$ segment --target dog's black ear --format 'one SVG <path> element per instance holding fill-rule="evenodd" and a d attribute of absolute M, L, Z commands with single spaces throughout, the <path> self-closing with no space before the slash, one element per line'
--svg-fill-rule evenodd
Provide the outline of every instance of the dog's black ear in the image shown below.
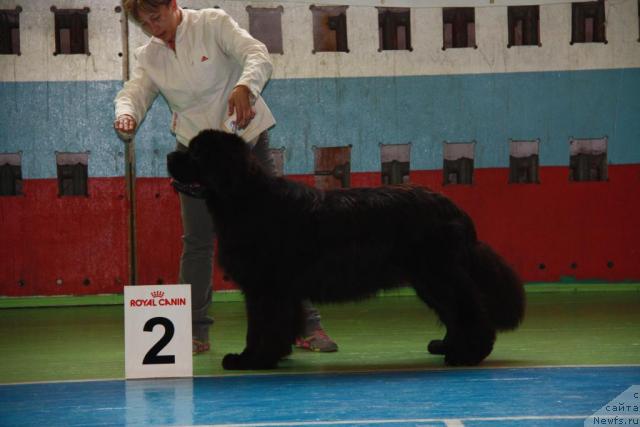
<path fill-rule="evenodd" d="M 197 181 L 198 176 L 196 163 L 192 159 L 190 155 L 186 152 L 179 151 L 175 151 L 167 154 L 167 166 L 169 174 L 175 179 L 183 183 L 192 183 Z"/>

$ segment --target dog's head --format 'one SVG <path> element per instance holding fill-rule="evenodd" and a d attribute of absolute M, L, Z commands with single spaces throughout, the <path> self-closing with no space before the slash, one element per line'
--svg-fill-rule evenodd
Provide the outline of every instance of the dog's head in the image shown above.
<path fill-rule="evenodd" d="M 214 130 L 204 130 L 191 140 L 187 151 L 174 151 L 167 156 L 168 173 L 175 179 L 185 184 L 197 183 L 216 193 L 232 193 L 238 190 L 248 174 L 250 166 L 250 150 L 246 143 L 236 135 Z"/>

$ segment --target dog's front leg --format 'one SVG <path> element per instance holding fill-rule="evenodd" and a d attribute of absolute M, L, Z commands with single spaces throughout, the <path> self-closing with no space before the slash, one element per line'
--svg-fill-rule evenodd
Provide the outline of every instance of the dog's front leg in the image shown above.
<path fill-rule="evenodd" d="M 274 369 L 282 358 L 290 354 L 292 340 L 290 330 L 293 324 L 292 314 L 295 310 L 288 298 L 279 298 L 271 296 L 245 294 L 245 299 L 248 327 L 246 341 L 246 347 L 241 354 L 227 354 L 223 359 L 223 368 L 229 370 L 251 370 Z"/>

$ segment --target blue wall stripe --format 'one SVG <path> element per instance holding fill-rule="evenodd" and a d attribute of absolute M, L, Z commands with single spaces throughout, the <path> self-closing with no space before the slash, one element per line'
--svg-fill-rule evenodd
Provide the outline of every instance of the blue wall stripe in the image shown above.
<path fill-rule="evenodd" d="M 94 81 L 90 82 L 54 82 L 0 83 L 0 152 L 23 151 L 23 178 L 51 178 L 56 176 L 55 151 L 66 152 L 90 152 L 89 161 L 89 175 L 94 176 L 122 176 L 124 169 L 123 150 L 110 126 L 113 120 L 112 99 L 121 83 L 113 81 Z"/>
<path fill-rule="evenodd" d="M 442 141 L 477 141 L 476 166 L 481 167 L 506 167 L 508 163 L 508 139 L 541 139 L 540 165 L 567 165 L 569 160 L 569 138 L 609 137 L 609 159 L 612 164 L 639 163 L 640 156 L 640 127 L 640 69 L 591 71 L 407 77 L 277 80 L 269 83 L 264 95 L 280 123 L 273 132 L 273 144 L 287 147 L 288 173 L 305 173 L 313 169 L 312 145 L 327 146 L 352 144 L 352 168 L 356 171 L 379 170 L 379 143 L 412 143 L 412 169 L 440 169 L 442 165 Z"/>
<path fill-rule="evenodd" d="M 541 139 L 540 164 L 544 166 L 567 166 L 569 158 L 569 138 L 609 137 L 609 163 L 614 164 L 640 163 L 640 68 L 603 70 L 405 77 L 336 78 L 271 80 L 263 93 L 279 122 L 271 133 L 272 147 L 286 147 L 286 172 L 296 174 L 313 172 L 313 146 L 332 146 L 352 144 L 352 171 L 379 171 L 379 143 L 412 143 L 412 168 L 419 170 L 441 169 L 442 165 L 442 141 L 476 141 L 476 167 L 508 167 L 508 139 Z M 0 152 L 23 151 L 23 173 L 26 178 L 55 178 L 55 151 L 90 151 L 90 175 L 95 176 L 121 176 L 123 172 L 123 147 L 112 131 L 113 99 L 122 84 L 118 81 L 54 82 L 0 83 Z M 169 111 L 164 100 L 157 100 L 143 124 L 137 139 L 137 172 L 140 177 L 166 177 L 165 156 L 176 144 L 169 130 Z"/>

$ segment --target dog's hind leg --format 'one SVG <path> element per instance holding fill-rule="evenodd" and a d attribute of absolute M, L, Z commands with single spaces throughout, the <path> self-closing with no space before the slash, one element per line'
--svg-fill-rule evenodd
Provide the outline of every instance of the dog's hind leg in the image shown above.
<path fill-rule="evenodd" d="M 492 351 L 495 340 L 495 331 L 486 314 L 472 279 L 465 272 L 443 272 L 435 276 L 431 274 L 429 280 L 420 280 L 414 281 L 414 287 L 418 296 L 435 311 L 446 328 L 446 334 L 443 340 L 435 340 L 431 341 L 428 348 L 430 353 L 444 355 L 446 363 L 453 366 L 464 365 L 476 365 L 486 358 Z"/>
<path fill-rule="evenodd" d="M 246 346 L 241 354 L 227 354 L 223 359 L 223 368 L 229 370 L 250 370 L 275 369 L 280 360 L 291 353 L 291 347 L 299 328 L 297 324 L 301 323 L 302 313 L 301 303 L 290 298 L 279 298 L 275 296 L 263 296 L 255 297 L 245 294 L 245 300 L 247 315 L 247 329 Z"/>

